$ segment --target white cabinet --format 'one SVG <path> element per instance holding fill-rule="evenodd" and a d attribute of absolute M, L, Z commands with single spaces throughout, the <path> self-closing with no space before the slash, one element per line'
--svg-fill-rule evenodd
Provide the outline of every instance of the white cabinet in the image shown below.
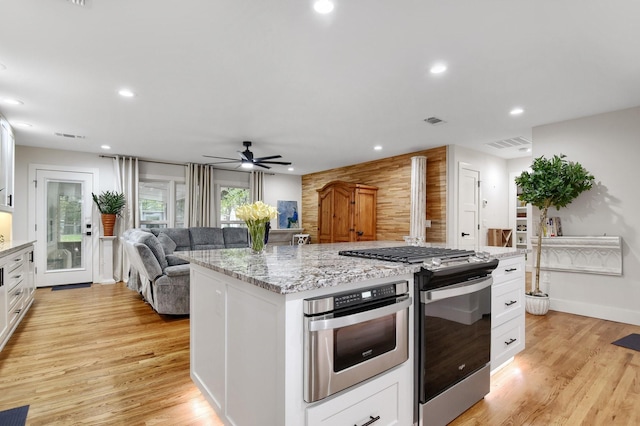
<path fill-rule="evenodd" d="M 13 211 L 14 199 L 14 153 L 15 145 L 13 132 L 8 122 L 0 115 L 0 211 Z"/>
<path fill-rule="evenodd" d="M 1 283 L 0 290 L 0 350 L 3 348 L 13 332 L 23 318 L 33 302 L 35 289 L 33 253 L 34 251 L 33 244 L 26 244 L 18 250 L 10 252 L 4 255 L 0 254 L 0 267 Z"/>
<path fill-rule="evenodd" d="M 523 255 L 500 260 L 498 267 L 493 271 L 492 302 L 491 369 L 496 369 L 525 348 L 525 311 L 524 304 L 525 282 L 525 264 Z"/>

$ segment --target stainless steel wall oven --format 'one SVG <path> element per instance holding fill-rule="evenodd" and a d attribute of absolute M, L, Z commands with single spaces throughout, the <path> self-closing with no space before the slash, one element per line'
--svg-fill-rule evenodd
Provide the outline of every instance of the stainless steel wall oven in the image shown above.
<path fill-rule="evenodd" d="M 408 360 L 409 341 L 408 337 L 409 323 L 409 308 L 411 300 L 407 281 L 399 281 L 354 291 L 342 292 L 323 297 L 304 300 L 304 401 L 314 402 L 375 376 Z"/>

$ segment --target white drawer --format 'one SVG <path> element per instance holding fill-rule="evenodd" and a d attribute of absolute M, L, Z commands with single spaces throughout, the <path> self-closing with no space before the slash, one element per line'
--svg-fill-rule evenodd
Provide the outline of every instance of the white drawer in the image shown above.
<path fill-rule="evenodd" d="M 500 259 L 498 267 L 491 273 L 494 279 L 494 284 L 498 284 L 503 282 L 506 280 L 510 280 L 516 277 L 524 277 L 525 269 L 524 257 L 520 256 L 515 258 Z"/>
<path fill-rule="evenodd" d="M 492 330 L 491 357 L 491 368 L 494 369 L 500 366 L 510 358 L 514 356 L 525 348 L 525 324 L 524 317 L 518 317 L 497 327 Z"/>
<path fill-rule="evenodd" d="M 492 288 L 492 329 L 516 317 L 524 315 L 524 293 L 525 291 L 523 279 L 514 279 Z"/>
<path fill-rule="evenodd" d="M 13 257 L 5 267 L 5 283 L 8 292 L 12 292 L 24 279 L 26 270 L 23 256 Z"/>
<path fill-rule="evenodd" d="M 332 399 L 307 408 L 306 413 L 307 426 L 332 426 L 336 425 L 361 426 L 367 424 L 374 426 L 401 426 L 411 424 L 413 418 L 411 393 L 413 386 L 410 366 L 406 363 L 401 366 L 388 372 L 369 382 L 350 390 L 335 395 Z"/>

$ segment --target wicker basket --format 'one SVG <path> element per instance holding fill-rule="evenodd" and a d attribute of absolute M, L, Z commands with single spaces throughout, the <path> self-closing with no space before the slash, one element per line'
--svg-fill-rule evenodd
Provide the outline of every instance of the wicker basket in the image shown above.
<path fill-rule="evenodd" d="M 525 308 L 528 313 L 535 315 L 544 315 L 548 312 L 550 305 L 550 300 L 548 296 L 539 296 L 525 295 Z"/>

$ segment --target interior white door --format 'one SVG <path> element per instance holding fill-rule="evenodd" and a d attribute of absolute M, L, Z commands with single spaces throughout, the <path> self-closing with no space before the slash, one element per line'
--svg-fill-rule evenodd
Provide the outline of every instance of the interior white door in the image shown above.
<path fill-rule="evenodd" d="M 48 286 L 77 283 L 93 282 L 92 206 L 93 173 L 37 169 L 36 174 L 36 254 L 37 278 L 39 286 Z"/>
<path fill-rule="evenodd" d="M 457 244 L 459 249 L 477 249 L 479 241 L 479 171 L 471 169 L 468 165 L 460 164 L 459 169 L 458 202 L 458 227 Z"/>

